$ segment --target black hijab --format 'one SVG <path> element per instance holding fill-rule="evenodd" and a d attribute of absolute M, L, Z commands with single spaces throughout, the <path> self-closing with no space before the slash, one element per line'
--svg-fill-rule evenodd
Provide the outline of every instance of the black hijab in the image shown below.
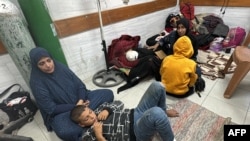
<path fill-rule="evenodd" d="M 194 35 L 193 36 L 190 30 L 190 22 L 189 20 L 185 18 L 181 18 L 181 19 L 177 21 L 177 28 L 178 26 L 178 25 L 182 24 L 186 29 L 186 31 L 185 35 L 189 37 L 192 43 L 193 49 L 194 49 L 194 53 L 192 57 L 190 58 L 196 60 L 196 58 L 198 54 L 198 50 L 197 41 Z M 178 39 L 180 37 L 177 32 Z"/>

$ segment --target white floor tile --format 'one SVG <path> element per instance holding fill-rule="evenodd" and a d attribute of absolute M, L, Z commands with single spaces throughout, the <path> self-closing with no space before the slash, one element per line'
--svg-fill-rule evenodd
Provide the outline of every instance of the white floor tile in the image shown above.
<path fill-rule="evenodd" d="M 246 124 L 250 125 L 250 111 L 248 111 L 247 114 L 246 118 L 244 122 L 244 124 Z"/>
<path fill-rule="evenodd" d="M 32 122 L 28 123 L 21 128 L 18 132 L 18 135 L 27 136 L 25 137 L 30 137 L 35 141 L 48 141 L 43 132 L 41 132 L 41 129 L 35 121 L 34 119 Z"/>
<path fill-rule="evenodd" d="M 239 108 L 233 105 L 227 103 L 219 99 L 215 98 L 211 96 L 208 96 L 205 101 L 202 105 L 204 107 L 211 111 L 212 111 L 217 114 L 223 117 L 231 117 L 233 122 L 237 123 L 238 124 L 243 124 L 246 116 L 246 110 L 242 109 Z"/>
<path fill-rule="evenodd" d="M 39 124 L 41 125 L 37 125 L 40 127 L 41 131 L 44 135 L 47 140 L 48 141 L 63 141 L 59 138 L 58 138 L 56 134 L 54 133 L 56 132 L 48 132 L 46 128 L 43 124 Z"/>
<path fill-rule="evenodd" d="M 200 92 L 201 97 L 199 97 L 197 93 L 195 93 L 187 98 L 188 99 L 191 101 L 200 105 L 202 105 L 202 104 L 205 100 L 207 96 L 207 94 L 206 94 L 202 92 L 201 94 Z"/>
<path fill-rule="evenodd" d="M 211 91 L 209 95 L 210 96 L 220 100 L 226 103 L 233 105 L 238 108 L 246 111 L 250 102 L 250 98 L 249 91 L 242 89 L 238 87 L 235 91 L 233 95 L 230 99 L 227 99 L 223 97 L 224 92 L 227 86 L 227 81 L 225 80 L 218 80 L 218 82 Z"/>

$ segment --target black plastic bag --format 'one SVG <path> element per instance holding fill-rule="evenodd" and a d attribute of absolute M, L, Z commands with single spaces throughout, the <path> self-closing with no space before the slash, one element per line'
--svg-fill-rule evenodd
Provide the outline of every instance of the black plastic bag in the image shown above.
<path fill-rule="evenodd" d="M 202 77 L 198 77 L 198 78 L 195 84 L 195 91 L 199 96 L 200 97 L 201 97 L 200 92 L 203 92 L 205 90 L 206 84 L 205 86 L 205 81 Z"/>

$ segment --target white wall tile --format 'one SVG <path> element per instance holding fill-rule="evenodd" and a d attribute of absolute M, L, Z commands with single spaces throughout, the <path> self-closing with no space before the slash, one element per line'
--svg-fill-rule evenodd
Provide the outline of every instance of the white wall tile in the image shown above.
<path fill-rule="evenodd" d="M 79 75 L 84 74 L 82 79 L 87 79 L 85 78 L 91 77 L 99 70 L 107 68 L 106 67 L 104 58 L 104 54 L 102 50 L 100 30 L 99 28 L 84 32 L 64 38 L 60 39 L 61 44 L 67 60 L 68 64 L 73 71 Z M 175 9 L 173 8 L 168 9 L 157 12 L 147 15 L 113 24 L 112 25 L 104 26 L 103 30 L 104 38 L 106 42 L 107 50 L 113 39 L 119 38 L 121 35 L 126 34 L 133 36 L 139 35 L 141 38 L 140 44 L 144 45 L 147 38 L 162 31 L 164 29 L 165 19 L 169 13 Z"/>
<path fill-rule="evenodd" d="M 46 4 L 50 12 L 52 19 L 56 20 L 73 17 L 83 15 L 83 14 L 97 12 L 97 0 L 77 0 L 71 1 L 53 0 L 45 0 L 46 2 Z M 102 10 L 113 9 L 115 8 L 127 6 L 123 4 L 123 0 L 100 0 L 101 8 Z M 130 5 L 132 5 L 152 1 L 154 0 L 129 0 L 131 1 L 127 4 Z"/>

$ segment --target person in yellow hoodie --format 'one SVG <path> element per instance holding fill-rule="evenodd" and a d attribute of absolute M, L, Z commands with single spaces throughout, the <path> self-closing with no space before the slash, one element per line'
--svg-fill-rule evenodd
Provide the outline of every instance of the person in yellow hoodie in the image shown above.
<path fill-rule="evenodd" d="M 190 59 L 194 52 L 191 41 L 188 36 L 181 36 L 175 43 L 173 49 L 173 55 L 170 55 L 164 58 L 160 68 L 161 81 L 165 87 L 166 93 L 166 94 L 181 98 L 186 97 L 194 93 L 194 86 L 196 81 L 198 77 L 198 74 L 196 73 L 197 65 L 195 61 L 191 59 Z"/>

